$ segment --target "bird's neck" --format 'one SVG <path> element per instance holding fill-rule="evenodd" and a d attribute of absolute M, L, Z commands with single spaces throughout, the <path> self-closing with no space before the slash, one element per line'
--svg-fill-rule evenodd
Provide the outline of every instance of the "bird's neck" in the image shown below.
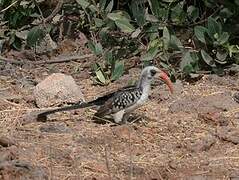
<path fill-rule="evenodd" d="M 143 93 L 144 94 L 148 96 L 151 88 L 151 82 L 143 78 L 141 78 L 138 84 L 138 87 Z"/>

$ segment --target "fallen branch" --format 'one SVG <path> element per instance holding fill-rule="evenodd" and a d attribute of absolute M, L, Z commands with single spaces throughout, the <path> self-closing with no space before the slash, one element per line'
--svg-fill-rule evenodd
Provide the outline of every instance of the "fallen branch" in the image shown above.
<path fill-rule="evenodd" d="M 20 65 L 29 64 L 37 65 L 46 64 L 60 63 L 72 61 L 76 61 L 81 60 L 87 58 L 93 57 L 95 55 L 93 54 L 88 54 L 84 55 L 79 55 L 60 57 L 61 56 L 56 57 L 51 60 L 45 61 L 33 61 L 35 62 L 31 61 L 16 60 L 8 58 L 7 58 L 0 56 L 0 62 L 1 60 L 9 63 Z"/>
<path fill-rule="evenodd" d="M 72 61 L 76 61 L 81 60 L 87 58 L 93 57 L 95 55 L 93 54 L 88 54 L 84 55 L 77 55 L 66 57 L 59 57 L 59 56 L 48 61 L 43 61 L 33 62 L 33 64 L 38 65 L 43 64 L 47 64 L 60 63 Z"/>
<path fill-rule="evenodd" d="M 5 8 L 0 11 L 2 13 L 10 8 L 16 4 L 19 0 L 17 0 Z"/>

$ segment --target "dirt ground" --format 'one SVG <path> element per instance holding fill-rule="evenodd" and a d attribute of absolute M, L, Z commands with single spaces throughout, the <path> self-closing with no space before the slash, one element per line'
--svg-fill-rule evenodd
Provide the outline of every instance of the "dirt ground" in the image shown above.
<path fill-rule="evenodd" d="M 149 103 L 134 112 L 134 118 L 139 118 L 136 122 L 124 125 L 116 125 L 108 123 L 103 125 L 92 122 L 93 109 L 78 110 L 51 115 L 47 122 L 34 122 L 22 125 L 22 117 L 27 113 L 37 109 L 32 93 L 35 85 L 53 72 L 61 72 L 72 75 L 81 88 L 86 99 L 90 100 L 104 93 L 124 86 L 132 79 L 137 79 L 141 66 L 131 68 L 122 78 L 108 86 L 98 86 L 93 84 L 86 61 L 81 63 L 73 62 L 61 64 L 41 65 L 33 67 L 29 65 L 21 66 L 1 64 L 0 79 L 0 137 L 9 138 L 9 143 L 0 145 L 0 179 L 98 179 L 152 179 L 167 180 L 182 179 L 193 180 L 224 179 L 239 180 L 239 105 L 233 97 L 238 90 L 238 75 L 219 77 L 215 75 L 208 75 L 196 82 L 191 84 L 179 81 L 174 84 L 175 93 L 171 96 L 165 85 L 154 85 Z M 79 67 L 80 71 L 76 73 L 76 67 Z"/>

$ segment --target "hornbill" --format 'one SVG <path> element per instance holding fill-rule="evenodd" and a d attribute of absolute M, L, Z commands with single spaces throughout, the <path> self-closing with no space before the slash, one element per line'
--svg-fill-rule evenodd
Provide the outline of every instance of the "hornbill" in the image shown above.
<path fill-rule="evenodd" d="M 113 118 L 115 123 L 123 123 L 128 118 L 130 113 L 137 108 L 143 105 L 148 99 L 150 93 L 151 85 L 152 80 L 156 77 L 158 77 L 165 82 L 172 94 L 173 92 L 173 87 L 172 83 L 166 73 L 154 66 L 147 66 L 142 70 L 139 81 L 135 86 L 131 86 L 125 87 L 116 91 L 97 98 L 97 99 L 87 102 L 81 102 L 73 104 L 69 106 L 64 107 L 60 107 L 55 109 L 42 112 L 37 115 L 37 120 L 46 121 L 47 115 L 58 112 L 72 110 L 80 108 L 84 108 L 93 106 L 97 106 L 99 107 L 97 111 L 94 115 L 94 117 L 103 117 L 110 114 Z"/>

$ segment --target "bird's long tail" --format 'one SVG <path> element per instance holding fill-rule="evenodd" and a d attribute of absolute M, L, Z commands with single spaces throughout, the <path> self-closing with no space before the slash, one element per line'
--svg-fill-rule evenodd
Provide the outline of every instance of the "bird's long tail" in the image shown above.
<path fill-rule="evenodd" d="M 44 112 L 39 113 L 37 116 L 37 120 L 40 121 L 45 121 L 47 119 L 47 115 L 52 114 L 58 112 L 73 110 L 77 109 L 84 108 L 96 105 L 96 102 L 94 101 L 90 101 L 92 102 L 85 102 L 87 103 L 83 102 L 77 103 L 69 106 L 56 108 L 57 109 L 48 110 Z"/>
<path fill-rule="evenodd" d="M 106 101 L 114 95 L 114 92 L 111 93 L 106 95 L 98 98 L 92 101 L 88 102 L 82 102 L 76 103 L 72 105 L 64 107 L 57 108 L 52 110 L 48 110 L 44 112 L 38 114 L 37 116 L 37 120 L 42 121 L 46 121 L 47 117 L 47 115 L 52 114 L 58 112 L 72 110 L 76 109 L 89 107 L 97 105 L 95 106 L 98 106 L 103 105 Z"/>

